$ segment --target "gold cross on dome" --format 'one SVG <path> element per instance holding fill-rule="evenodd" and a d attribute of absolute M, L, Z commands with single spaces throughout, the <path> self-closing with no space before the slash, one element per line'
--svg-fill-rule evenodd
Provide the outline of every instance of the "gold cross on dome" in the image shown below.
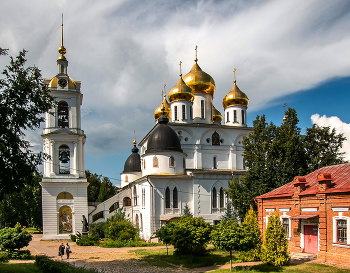
<path fill-rule="evenodd" d="M 284 108 L 284 112 L 286 112 L 286 110 L 287 104 L 285 102 L 283 106 Z"/>
<path fill-rule="evenodd" d="M 180 68 L 180 76 L 182 76 L 181 65 L 182 63 L 181 60 L 179 64 Z"/>
<path fill-rule="evenodd" d="M 233 71 L 234 75 L 234 82 L 236 82 L 236 71 L 237 69 L 235 67 Z"/>
<path fill-rule="evenodd" d="M 162 93 L 161 95 L 162 101 L 164 96 L 164 91 L 162 89 Z"/>
<path fill-rule="evenodd" d="M 195 62 L 199 61 L 198 60 L 197 55 L 197 51 L 198 47 L 196 44 L 195 51 Z"/>

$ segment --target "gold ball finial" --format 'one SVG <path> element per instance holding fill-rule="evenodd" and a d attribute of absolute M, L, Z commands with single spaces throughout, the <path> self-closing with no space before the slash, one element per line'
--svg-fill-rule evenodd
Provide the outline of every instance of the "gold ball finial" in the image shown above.
<path fill-rule="evenodd" d="M 135 131 L 134 129 L 134 137 L 133 144 L 136 145 L 137 144 L 136 140 Z"/>
<path fill-rule="evenodd" d="M 63 45 L 63 14 L 62 12 L 62 16 L 61 31 L 61 45 L 58 50 L 58 51 L 62 56 L 62 58 L 65 53 L 66 55 L 66 50 L 64 46 Z"/>
<path fill-rule="evenodd" d="M 285 102 L 283 106 L 284 108 L 284 114 L 283 121 L 285 124 L 287 120 L 286 113 L 286 108 L 287 104 Z"/>

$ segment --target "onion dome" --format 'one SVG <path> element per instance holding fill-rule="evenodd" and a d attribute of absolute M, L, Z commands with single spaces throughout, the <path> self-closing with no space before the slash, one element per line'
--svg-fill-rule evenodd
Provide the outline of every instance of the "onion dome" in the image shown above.
<path fill-rule="evenodd" d="M 229 108 L 227 107 L 239 105 L 247 106 L 249 102 L 249 100 L 246 94 L 240 90 L 236 84 L 236 79 L 232 88 L 228 94 L 224 97 L 223 101 L 223 105 L 224 109 Z"/>
<path fill-rule="evenodd" d="M 221 122 L 223 118 L 223 117 L 220 111 L 216 109 L 214 105 L 212 106 L 213 108 L 213 122 L 216 122 L 221 123 Z"/>
<path fill-rule="evenodd" d="M 166 117 L 170 119 L 171 114 L 170 109 L 170 105 L 166 99 L 166 95 L 164 95 L 164 98 L 160 106 L 155 110 L 154 115 L 155 120 L 158 120 L 163 113 L 162 108 L 163 106 L 164 108 L 164 113 Z"/>
<path fill-rule="evenodd" d="M 180 78 L 177 83 L 170 91 L 168 95 L 169 101 L 170 103 L 181 100 L 186 100 L 192 102 L 193 102 L 194 98 L 194 95 L 192 89 L 186 85 L 184 81 L 183 80 L 181 72 L 180 74 Z"/>
<path fill-rule="evenodd" d="M 48 88 L 57 88 L 58 86 L 58 84 L 60 84 L 58 79 L 56 75 L 54 78 L 52 78 L 48 86 Z M 68 80 L 68 84 L 66 81 L 62 83 L 65 85 L 69 84 L 68 85 L 68 89 L 77 89 L 77 87 L 75 81 L 69 77 Z M 62 85 L 61 85 L 61 87 L 66 87 Z"/>
<path fill-rule="evenodd" d="M 209 94 L 213 96 L 215 92 L 215 82 L 213 78 L 208 74 L 201 69 L 197 63 L 197 58 L 194 65 L 190 71 L 190 72 L 185 75 L 183 79 L 187 86 L 188 86 L 193 90 L 194 94 L 199 93 L 205 93 Z"/>
<path fill-rule="evenodd" d="M 145 153 L 146 154 L 160 152 L 182 152 L 180 141 L 177 134 L 172 128 L 168 126 L 169 119 L 164 115 L 163 115 L 158 119 L 158 123 L 154 129 L 151 133 L 148 139 L 147 145 L 147 149 Z"/>
<path fill-rule="evenodd" d="M 138 152 L 139 150 L 136 146 L 136 141 L 135 138 L 133 142 L 134 146 L 131 151 L 132 151 L 132 153 L 127 159 L 124 166 L 124 173 L 137 172 L 141 172 L 141 163 L 140 156 Z"/>

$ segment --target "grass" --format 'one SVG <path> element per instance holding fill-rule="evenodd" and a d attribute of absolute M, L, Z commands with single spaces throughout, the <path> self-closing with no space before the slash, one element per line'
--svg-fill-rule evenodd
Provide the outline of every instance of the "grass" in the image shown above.
<path fill-rule="evenodd" d="M 3 273 L 45 273 L 40 268 L 35 265 L 31 263 L 12 264 L 4 263 L 0 263 L 0 272 Z"/>
<path fill-rule="evenodd" d="M 241 266 L 233 268 L 233 272 L 271 272 L 292 273 L 301 273 L 299 272 L 308 273 L 349 273 L 350 270 L 341 269 L 334 267 L 326 265 L 310 263 L 306 263 L 302 264 L 280 267 L 276 267 L 264 264 L 253 266 Z M 219 269 L 221 270 L 210 271 L 213 273 L 230 272 L 230 269 Z"/>
<path fill-rule="evenodd" d="M 205 254 L 190 257 L 190 255 L 173 256 L 174 249 L 168 249 L 169 253 L 168 257 L 166 249 L 146 249 L 130 250 L 130 252 L 137 254 L 140 259 L 145 261 L 151 265 L 161 267 L 166 267 L 183 266 L 187 268 L 193 268 L 210 266 L 217 265 L 221 265 L 225 264 L 229 262 L 229 252 L 219 250 L 212 248 L 208 248 Z M 233 255 L 233 261 L 235 261 L 235 255 Z"/>

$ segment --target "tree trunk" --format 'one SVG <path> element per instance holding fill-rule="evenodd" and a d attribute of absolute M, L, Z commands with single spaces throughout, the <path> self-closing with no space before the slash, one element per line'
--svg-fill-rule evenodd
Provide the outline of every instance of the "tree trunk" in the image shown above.
<path fill-rule="evenodd" d="M 230 250 L 230 272 L 232 272 L 232 250 Z"/>

